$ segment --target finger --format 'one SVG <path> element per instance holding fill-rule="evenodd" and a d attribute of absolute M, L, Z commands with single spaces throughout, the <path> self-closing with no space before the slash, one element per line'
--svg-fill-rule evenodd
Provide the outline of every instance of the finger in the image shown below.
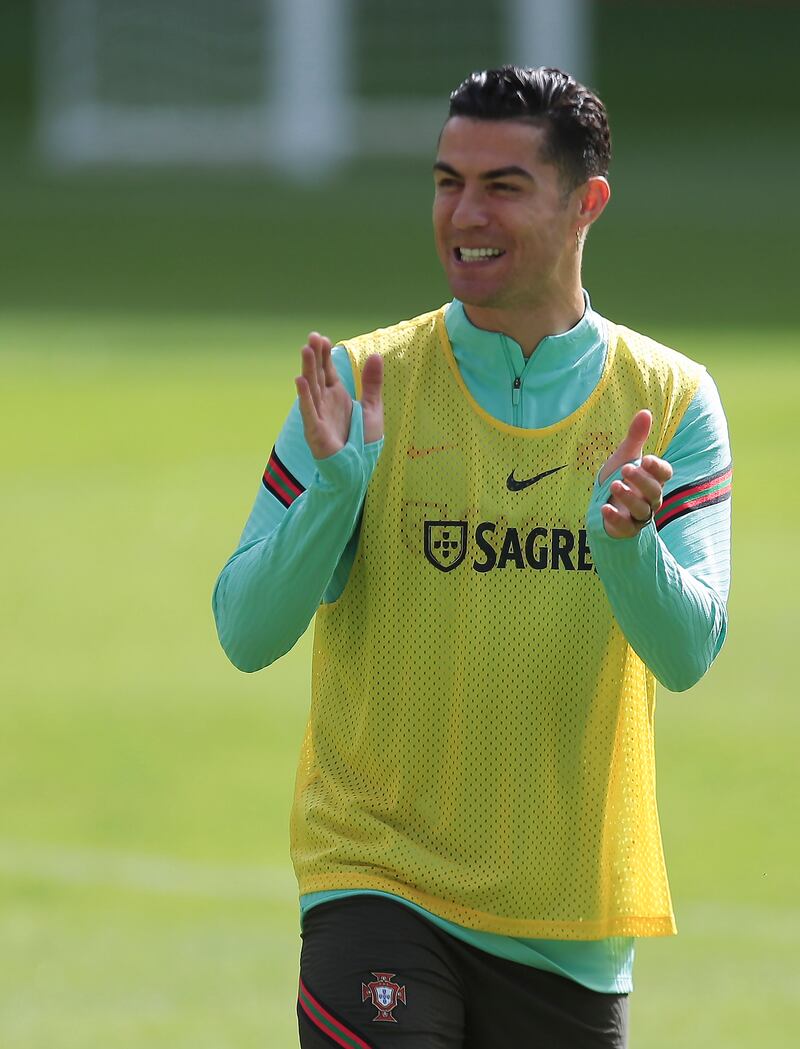
<path fill-rule="evenodd" d="M 362 394 L 361 399 L 362 407 L 372 408 L 381 406 L 382 401 L 381 394 L 383 379 L 383 359 L 380 355 L 374 354 L 367 359 L 363 367 L 361 376 Z"/>
<path fill-rule="evenodd" d="M 670 463 L 653 455 L 647 455 L 642 460 L 642 468 L 662 486 L 673 477 L 673 469 Z"/>
<path fill-rule="evenodd" d="M 311 398 L 312 398 L 317 414 L 321 413 L 321 393 L 319 387 L 316 362 L 316 356 L 313 347 L 307 343 L 301 351 L 302 361 L 302 375 L 308 385 Z"/>
<path fill-rule="evenodd" d="M 307 343 L 301 350 L 302 370 L 302 376 L 308 388 L 309 394 L 313 401 L 315 409 L 319 411 L 319 401 L 318 386 L 316 378 L 316 371 L 313 348 Z"/>
<path fill-rule="evenodd" d="M 332 360 L 332 349 L 330 340 L 325 339 L 327 345 L 323 345 L 322 354 L 322 360 L 326 386 L 331 387 L 335 386 L 339 381 L 339 377 Z"/>
<path fill-rule="evenodd" d="M 316 352 L 320 351 L 327 344 L 328 348 L 330 348 L 330 340 L 325 336 L 316 331 L 310 331 L 308 338 L 308 345 Z"/>
<path fill-rule="evenodd" d="M 315 357 L 316 375 L 318 387 L 322 396 L 327 387 L 323 356 L 325 349 L 325 343 L 321 339 L 315 348 Z"/>
<path fill-rule="evenodd" d="M 651 504 L 637 492 L 626 485 L 623 481 L 615 480 L 612 484 L 610 491 L 610 502 L 619 509 L 626 509 L 636 519 L 640 521 L 649 518 L 651 511 Z"/>
<path fill-rule="evenodd" d="M 330 353 L 330 340 L 326 337 L 317 332 L 310 332 L 308 345 L 313 349 L 315 363 L 317 383 L 321 396 L 326 387 L 326 380 L 323 357 L 326 350 Z"/>
<path fill-rule="evenodd" d="M 604 522 L 604 526 L 607 533 L 613 538 L 631 538 L 637 533 L 638 529 L 631 521 L 629 515 L 621 511 L 609 503 L 605 503 L 601 508 L 601 512 Z"/>
<path fill-rule="evenodd" d="M 611 492 L 613 499 L 613 505 L 618 509 L 626 510 L 635 523 L 649 522 L 653 511 L 652 504 L 645 500 L 621 481 L 617 480 L 612 483 Z"/>
<path fill-rule="evenodd" d="M 633 464 L 627 464 L 621 468 L 622 478 L 626 485 L 655 511 L 660 507 L 663 496 L 663 486 L 648 471 Z"/>
<path fill-rule="evenodd" d="M 642 409 L 635 414 L 629 426 L 628 432 L 616 450 L 606 462 L 601 472 L 599 480 L 602 484 L 625 463 L 641 458 L 644 445 L 650 433 L 652 425 L 652 414 L 646 409 Z"/>
<path fill-rule="evenodd" d="M 635 414 L 630 424 L 628 433 L 620 448 L 621 452 L 624 448 L 625 461 L 632 461 L 640 458 L 646 441 L 649 436 L 652 426 L 652 414 L 646 409 L 642 409 Z"/>
<path fill-rule="evenodd" d="M 295 378 L 295 384 L 298 396 L 298 403 L 306 437 L 315 432 L 318 421 L 318 416 L 307 380 L 302 376 Z"/>

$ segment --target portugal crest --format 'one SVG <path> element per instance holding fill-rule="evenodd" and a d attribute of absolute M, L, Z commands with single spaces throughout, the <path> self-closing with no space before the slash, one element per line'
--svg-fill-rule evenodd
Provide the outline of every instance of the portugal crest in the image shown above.
<path fill-rule="evenodd" d="M 464 560 L 467 544 L 467 523 L 463 521 L 424 521 L 424 550 L 426 558 L 439 570 L 445 572 L 452 570 Z"/>
<path fill-rule="evenodd" d="M 367 984 L 362 983 L 362 1001 L 370 1000 L 373 1006 L 378 1010 L 378 1014 L 373 1017 L 373 1022 L 398 1022 L 392 1014 L 399 1001 L 406 1005 L 406 988 L 393 982 L 395 974 L 384 972 L 372 972 L 375 980 Z"/>

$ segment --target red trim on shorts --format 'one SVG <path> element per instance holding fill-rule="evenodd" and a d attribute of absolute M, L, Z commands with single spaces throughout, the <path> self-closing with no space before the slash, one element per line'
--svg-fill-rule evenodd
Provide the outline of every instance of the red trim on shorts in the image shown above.
<path fill-rule="evenodd" d="M 328 1012 L 310 992 L 301 978 L 299 984 L 298 1003 L 309 1020 L 313 1024 L 336 1044 L 344 1049 L 373 1049 L 370 1045 Z"/>

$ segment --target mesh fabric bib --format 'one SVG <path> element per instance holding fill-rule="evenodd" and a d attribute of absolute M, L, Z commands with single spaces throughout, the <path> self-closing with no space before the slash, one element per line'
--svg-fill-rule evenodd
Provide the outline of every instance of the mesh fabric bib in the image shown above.
<path fill-rule="evenodd" d="M 584 522 L 595 474 L 622 439 L 636 410 L 649 407 L 655 420 L 646 452 L 663 453 L 698 385 L 702 367 L 633 332 L 611 325 L 604 377 L 584 405 L 562 422 L 537 431 L 512 427 L 489 416 L 474 402 L 458 372 L 440 311 L 347 342 L 356 376 L 369 353 L 382 353 L 385 364 L 386 443 L 367 492 L 357 557 L 343 595 L 317 612 L 311 712 L 299 766 L 292 822 L 293 858 L 302 893 L 345 887 L 391 891 L 457 924 L 509 936 L 581 939 L 674 932 L 656 808 L 653 733 L 655 681 L 617 627 L 591 559 Z"/>

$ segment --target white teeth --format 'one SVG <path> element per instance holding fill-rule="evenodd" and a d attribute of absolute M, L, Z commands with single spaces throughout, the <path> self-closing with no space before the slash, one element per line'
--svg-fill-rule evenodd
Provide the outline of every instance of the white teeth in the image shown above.
<path fill-rule="evenodd" d="M 473 248 L 459 247 L 458 252 L 461 260 L 467 262 L 473 261 L 484 258 L 501 256 L 503 253 L 501 249 L 480 247 L 482 248 Z"/>

